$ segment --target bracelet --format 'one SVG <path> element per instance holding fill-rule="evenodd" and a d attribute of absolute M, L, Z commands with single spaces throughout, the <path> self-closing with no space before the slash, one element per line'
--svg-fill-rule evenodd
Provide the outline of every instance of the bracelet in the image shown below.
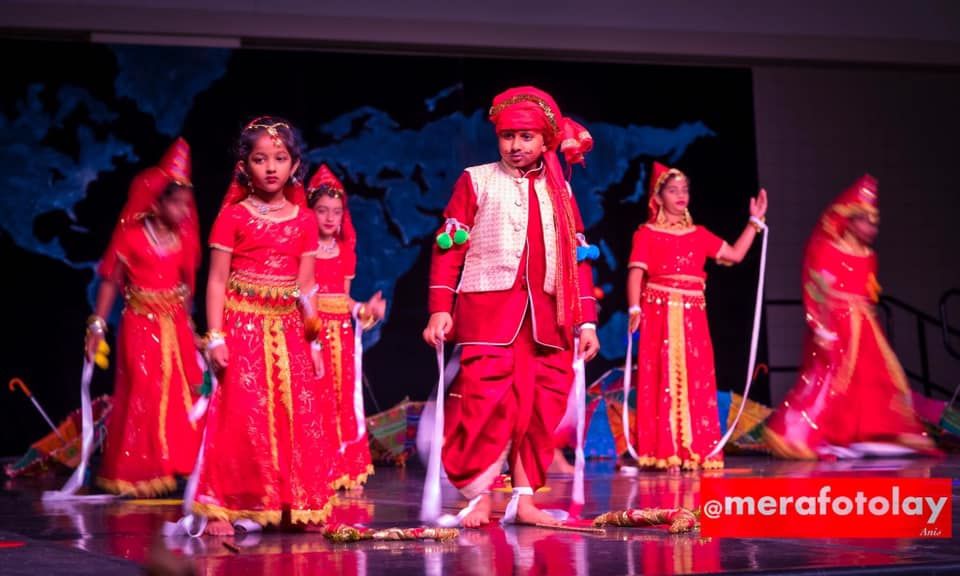
<path fill-rule="evenodd" d="M 629 307 L 628 312 L 630 316 L 634 316 L 640 314 L 642 309 L 639 305 L 634 305 Z"/>
<path fill-rule="evenodd" d="M 207 333 L 204 339 L 206 343 L 205 349 L 209 352 L 225 344 L 225 335 L 221 330 L 211 329 Z"/>
<path fill-rule="evenodd" d="M 764 231 L 768 227 L 765 223 L 765 218 L 758 218 L 752 215 L 749 220 L 749 224 L 754 227 L 755 231 L 759 233 Z"/>
<path fill-rule="evenodd" d="M 95 314 L 88 317 L 87 322 L 87 330 L 92 333 L 101 334 L 101 335 L 105 333 L 107 329 L 107 325 L 105 320 L 101 317 Z"/>
<path fill-rule="evenodd" d="M 368 330 L 377 324 L 377 319 L 372 315 L 368 311 L 365 303 L 356 303 L 352 311 L 354 316 L 360 323 L 361 329 L 365 331 Z"/>
<path fill-rule="evenodd" d="M 596 331 L 596 324 L 592 322 L 585 322 L 580 324 L 578 328 L 578 333 L 581 333 L 586 330 L 591 330 Z"/>

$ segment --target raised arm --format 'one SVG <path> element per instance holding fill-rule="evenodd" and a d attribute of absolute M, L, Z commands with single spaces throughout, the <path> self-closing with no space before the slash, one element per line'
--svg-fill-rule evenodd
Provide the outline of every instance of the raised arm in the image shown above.
<path fill-rule="evenodd" d="M 750 200 L 750 220 L 733 246 L 725 243 L 717 254 L 717 260 L 723 263 L 732 264 L 740 263 L 748 252 L 762 225 L 767 208 L 767 192 L 761 188 L 757 197 Z"/>

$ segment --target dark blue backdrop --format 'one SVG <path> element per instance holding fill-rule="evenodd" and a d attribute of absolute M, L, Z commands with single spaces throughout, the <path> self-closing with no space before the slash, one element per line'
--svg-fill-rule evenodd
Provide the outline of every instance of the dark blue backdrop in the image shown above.
<path fill-rule="evenodd" d="M 585 124 L 597 142 L 585 168 L 576 168 L 572 181 L 591 240 L 602 247 L 595 278 L 606 294 L 601 303 L 602 357 L 590 366 L 590 377 L 623 360 L 625 326 L 623 285 L 631 232 L 644 218 L 646 175 L 652 158 L 682 167 L 692 177 L 693 217 L 733 241 L 747 219 L 747 199 L 757 189 L 750 71 L 746 69 L 677 67 L 599 63 L 306 52 L 261 51 L 4 41 L 0 47 L 6 54 L 31 53 L 31 60 L 10 58 L 0 102 L 0 256 L 7 269 L 4 282 L 8 341 L 0 362 L 0 378 L 23 377 L 56 421 L 77 405 L 82 338 L 95 284 L 93 268 L 105 247 L 133 174 L 156 161 L 174 136 L 183 135 L 192 144 L 195 185 L 204 235 L 209 229 L 231 173 L 231 142 L 247 119 L 258 114 L 284 115 L 300 127 L 307 141 L 309 163 L 327 162 L 346 184 L 359 234 L 359 267 L 353 297 L 364 298 L 380 288 L 390 301 L 388 322 L 367 337 L 366 373 L 380 407 L 387 408 L 406 396 L 425 399 L 435 378 L 431 352 L 418 338 L 424 324 L 429 247 L 451 187 L 464 166 L 498 159 L 494 136 L 485 114 L 493 95 L 512 84 L 534 84 L 553 93 L 564 112 Z M 712 269 L 708 294 L 720 389 L 743 386 L 757 254 L 737 269 Z M 9 396 L 0 404 L 3 432 L 0 454 L 18 454 L 46 429 L 25 398 Z M 110 392 L 112 372 L 97 374 L 95 390 Z M 197 285 L 203 295 L 205 268 Z"/>

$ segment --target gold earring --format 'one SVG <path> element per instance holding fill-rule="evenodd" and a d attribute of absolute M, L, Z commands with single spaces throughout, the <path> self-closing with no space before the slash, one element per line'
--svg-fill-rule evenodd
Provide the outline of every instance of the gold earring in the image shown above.
<path fill-rule="evenodd" d="M 659 226 L 664 226 L 667 224 L 667 220 L 665 216 L 662 204 L 659 204 L 658 214 L 655 223 Z"/>

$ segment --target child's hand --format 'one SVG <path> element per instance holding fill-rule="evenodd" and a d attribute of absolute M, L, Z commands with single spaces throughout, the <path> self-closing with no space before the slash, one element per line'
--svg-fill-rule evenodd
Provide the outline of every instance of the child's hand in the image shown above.
<path fill-rule="evenodd" d="M 324 365 L 322 349 L 318 342 L 313 342 L 311 345 L 311 357 L 313 361 L 316 375 L 317 378 L 323 378 L 325 371 L 325 365 Z"/>
<path fill-rule="evenodd" d="M 104 334 L 88 330 L 85 339 L 85 353 L 88 361 L 93 362 L 97 353 L 100 342 L 104 340 Z"/>
<path fill-rule="evenodd" d="M 435 347 L 439 347 L 440 343 L 446 340 L 446 337 L 452 329 L 453 325 L 453 320 L 451 315 L 446 312 L 438 312 L 431 315 L 427 326 L 423 332 L 423 339 L 429 345 Z"/>
<path fill-rule="evenodd" d="M 642 322 L 642 312 L 640 309 L 636 309 L 631 311 L 629 316 L 628 325 L 629 333 L 632 334 L 636 333 L 639 329 Z"/>
<path fill-rule="evenodd" d="M 586 329 L 581 331 L 579 338 L 579 347 L 576 354 L 587 362 L 593 359 L 599 351 L 600 346 L 598 338 L 594 329 Z"/>
<path fill-rule="evenodd" d="M 751 216 L 762 220 L 764 217 L 767 210 L 767 193 L 765 189 L 760 189 L 758 196 L 750 199 L 750 212 Z"/>
<path fill-rule="evenodd" d="M 369 314 L 371 314 L 376 321 L 379 321 L 383 319 L 385 315 L 385 311 L 387 302 L 382 295 L 382 291 L 377 291 L 366 304 L 366 308 Z"/>
<path fill-rule="evenodd" d="M 222 344 L 208 351 L 209 360 L 215 372 L 219 372 L 228 366 L 229 360 L 229 353 L 226 344 Z"/>

